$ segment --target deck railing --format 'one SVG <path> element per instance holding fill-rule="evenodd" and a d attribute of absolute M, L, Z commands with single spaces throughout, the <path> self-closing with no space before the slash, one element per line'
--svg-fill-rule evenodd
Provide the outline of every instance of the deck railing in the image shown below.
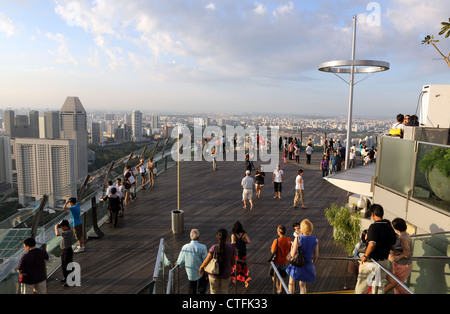
<path fill-rule="evenodd" d="M 171 155 L 171 147 L 176 141 L 172 139 L 167 139 L 160 143 L 155 142 L 112 162 L 108 165 L 67 186 L 61 187 L 51 195 L 45 195 L 39 200 L 29 203 L 26 208 L 20 209 L 17 213 L 0 223 L 0 294 L 19 294 L 18 274 L 16 270 L 21 257 L 25 253 L 22 243 L 27 237 L 34 237 L 38 246 L 47 250 L 50 258 L 46 265 L 48 278 L 60 267 L 60 253 L 59 244 L 61 239 L 55 235 L 54 226 L 64 219 L 72 221 L 70 212 L 63 209 L 65 199 L 70 196 L 76 197 L 81 209 L 84 239 L 100 238 L 104 235 L 99 228 L 107 219 L 108 215 L 105 202 L 97 202 L 105 193 L 109 179 L 115 183 L 117 178 L 123 178 L 125 166 L 130 165 L 135 173 L 134 167 L 138 164 L 140 156 L 144 158 L 146 164 L 148 157 L 152 157 L 157 166 L 157 176 L 176 164 L 169 156 Z M 133 193 L 134 197 L 142 189 L 140 176 L 136 175 L 136 184 Z"/>

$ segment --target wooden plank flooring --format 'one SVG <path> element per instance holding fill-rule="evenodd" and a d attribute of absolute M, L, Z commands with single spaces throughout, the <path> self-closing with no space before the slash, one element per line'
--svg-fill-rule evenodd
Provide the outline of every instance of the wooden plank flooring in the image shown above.
<path fill-rule="evenodd" d="M 345 204 L 348 200 L 347 193 L 322 179 L 319 167 L 320 153 L 316 153 L 310 165 L 305 165 L 305 155 L 301 156 L 300 165 L 290 160 L 285 164 L 280 163 L 285 175 L 281 200 L 272 199 L 274 195 L 271 177 L 267 178 L 262 193 L 262 198 L 254 200 L 254 210 L 243 211 L 242 206 L 240 182 L 245 172 L 245 162 L 218 161 L 218 170 L 214 172 L 209 162 L 185 162 L 181 164 L 181 208 L 184 212 L 184 233 L 177 235 L 173 234 L 171 228 L 171 211 L 177 208 L 177 168 L 173 167 L 158 177 L 155 189 L 141 191 L 138 195 L 138 200 L 126 209 L 125 217 L 121 219 L 119 228 L 114 229 L 109 225 L 101 226 L 105 236 L 102 240 L 89 240 L 86 244 L 86 251 L 75 255 L 73 260 L 81 265 L 81 287 L 62 288 L 56 278 L 61 276 L 60 269 L 48 281 L 48 293 L 63 294 L 135 294 L 152 279 L 160 239 L 164 238 L 166 242 L 173 250 L 175 259 L 182 246 L 190 241 L 189 233 L 192 228 L 198 228 L 201 234 L 200 241 L 209 247 L 215 243 L 215 233 L 220 228 L 231 230 L 236 219 L 242 223 L 252 242 L 247 249 L 249 262 L 265 263 L 270 255 L 270 245 L 276 237 L 276 225 L 283 224 L 287 227 L 288 235 L 292 235 L 292 224 L 308 217 L 314 225 L 313 234 L 319 239 L 320 257 L 346 257 L 344 249 L 332 240 L 332 230 L 324 215 L 324 209 L 332 203 Z M 316 282 L 307 285 L 308 292 L 340 291 L 354 288 L 355 281 L 347 272 L 347 262 L 322 259 L 316 263 Z M 264 294 L 272 293 L 272 282 L 268 274 L 268 266 L 249 264 L 251 284 L 247 290 L 242 284 L 238 284 L 238 294 Z M 292 208 L 294 193 L 294 180 L 300 167 L 304 169 L 306 210 Z M 183 267 L 180 271 L 180 293 L 187 293 L 187 278 Z M 234 286 L 230 284 L 230 293 L 234 293 Z"/>

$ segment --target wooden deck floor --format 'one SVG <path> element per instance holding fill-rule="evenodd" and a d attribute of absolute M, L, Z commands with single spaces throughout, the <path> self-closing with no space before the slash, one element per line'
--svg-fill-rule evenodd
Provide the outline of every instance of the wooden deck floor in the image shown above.
<path fill-rule="evenodd" d="M 138 195 L 138 200 L 127 209 L 118 229 L 114 229 L 109 225 L 105 225 L 100 228 L 106 234 L 102 240 L 91 240 L 86 243 L 86 251 L 75 255 L 73 260 L 81 265 L 81 287 L 62 288 L 56 278 L 61 276 L 60 269 L 48 281 L 48 292 L 58 294 L 135 294 L 151 280 L 153 272 L 160 239 L 164 239 L 177 255 L 182 246 L 190 241 L 189 233 L 192 228 L 198 228 L 201 234 L 200 241 L 209 247 L 215 243 L 215 233 L 220 228 L 226 228 L 230 233 L 236 219 L 242 223 L 252 242 L 247 249 L 247 261 L 252 262 L 266 262 L 270 254 L 270 245 L 276 237 L 276 226 L 281 223 L 287 227 L 289 237 L 293 234 L 292 224 L 308 217 L 314 225 L 313 233 L 319 240 L 319 257 L 346 257 L 344 249 L 333 241 L 331 228 L 325 218 L 324 211 L 331 203 L 344 204 L 348 201 L 347 193 L 323 180 L 319 168 L 320 153 L 316 153 L 310 165 L 305 165 L 305 156 L 301 156 L 300 165 L 291 160 L 285 164 L 281 161 L 281 167 L 285 173 L 285 181 L 281 200 L 273 199 L 274 193 L 270 178 L 266 180 L 261 199 L 254 200 L 254 207 L 252 211 L 242 209 L 241 191 L 240 183 L 245 171 L 245 162 L 218 162 L 218 170 L 214 172 L 210 163 L 204 162 L 185 162 L 181 164 L 181 208 L 184 212 L 184 233 L 177 235 L 173 234 L 171 228 L 171 211 L 177 208 L 177 169 L 173 167 L 158 177 L 155 189 L 141 191 Z M 347 274 L 347 262 L 322 259 L 316 263 L 316 282 L 307 285 L 308 292 L 340 291 L 353 288 L 356 281 Z M 238 284 L 238 294 L 272 294 L 272 282 L 268 274 L 268 266 L 256 265 L 249 265 L 251 281 L 250 287 L 246 290 L 242 284 Z M 304 169 L 306 210 L 292 208 L 294 193 L 294 180 L 300 167 Z M 183 267 L 180 272 L 181 293 L 187 293 L 186 276 Z M 233 285 L 230 285 L 230 293 L 234 292 Z"/>

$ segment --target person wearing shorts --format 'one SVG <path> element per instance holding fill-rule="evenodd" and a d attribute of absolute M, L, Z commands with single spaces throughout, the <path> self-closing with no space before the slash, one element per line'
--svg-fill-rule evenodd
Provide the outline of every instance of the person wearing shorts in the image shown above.
<path fill-rule="evenodd" d="M 248 169 L 246 172 L 246 176 L 242 179 L 241 184 L 241 185 L 243 189 L 243 194 L 242 194 L 244 205 L 243 209 L 247 209 L 247 199 L 250 203 L 250 209 L 253 209 L 253 205 L 252 198 L 253 187 L 255 183 L 254 179 L 250 176 L 250 172 Z"/>
<path fill-rule="evenodd" d="M 273 172 L 273 177 L 272 182 L 274 185 L 275 194 L 274 198 L 282 199 L 281 198 L 282 185 L 284 178 L 284 174 L 283 170 L 280 170 L 280 165 L 277 165 L 276 169 Z"/>
<path fill-rule="evenodd" d="M 76 198 L 72 197 L 70 197 L 66 202 L 63 208 L 66 210 L 70 210 L 72 218 L 72 225 L 75 236 L 79 243 L 78 247 L 74 250 L 74 254 L 75 253 L 83 252 L 85 249 L 84 245 L 83 228 L 81 216 L 81 210 L 79 205 L 76 201 Z"/>

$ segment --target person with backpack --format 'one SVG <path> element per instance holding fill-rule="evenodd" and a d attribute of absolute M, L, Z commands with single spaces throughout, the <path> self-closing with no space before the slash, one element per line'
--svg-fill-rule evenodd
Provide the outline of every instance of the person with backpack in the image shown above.
<path fill-rule="evenodd" d="M 246 246 L 251 243 L 250 239 L 248 235 L 243 228 L 242 224 L 238 221 L 236 221 L 233 228 L 231 237 L 231 241 L 235 246 L 237 250 L 236 260 L 240 260 L 233 265 L 232 270 L 231 277 L 234 283 L 238 281 L 244 282 L 246 288 L 248 288 L 250 279 L 247 263 L 240 261 L 246 261 L 247 253 Z"/>

